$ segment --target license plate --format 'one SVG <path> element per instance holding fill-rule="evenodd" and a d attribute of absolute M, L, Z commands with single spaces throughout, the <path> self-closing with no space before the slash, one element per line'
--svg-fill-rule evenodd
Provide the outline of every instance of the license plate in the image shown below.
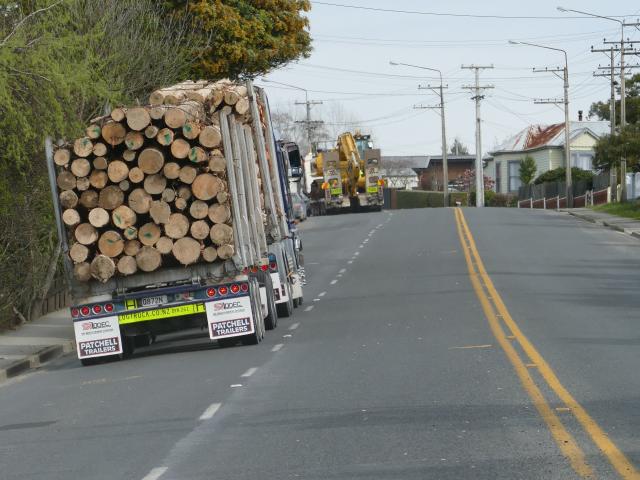
<path fill-rule="evenodd" d="M 149 307 L 166 304 L 168 302 L 168 298 L 165 294 L 160 296 L 147 297 L 139 299 L 139 307 L 143 308 L 145 307 Z"/>
<path fill-rule="evenodd" d="M 169 318 L 201 313 L 205 312 L 205 305 L 201 303 L 199 304 L 195 304 L 183 305 L 166 308 L 154 309 L 140 312 L 130 313 L 119 315 L 119 323 L 124 324 Z"/>

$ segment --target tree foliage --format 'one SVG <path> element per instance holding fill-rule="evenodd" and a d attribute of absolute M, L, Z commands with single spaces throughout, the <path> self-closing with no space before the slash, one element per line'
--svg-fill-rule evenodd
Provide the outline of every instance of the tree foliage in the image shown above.
<path fill-rule="evenodd" d="M 540 184 L 548 182 L 563 182 L 566 178 L 566 167 L 558 167 L 558 168 L 544 172 L 535 179 L 534 184 Z M 573 181 L 586 180 L 591 180 L 595 176 L 593 172 L 581 169 L 577 167 L 572 167 L 571 172 Z"/>
<path fill-rule="evenodd" d="M 458 137 L 455 137 L 450 149 L 450 154 L 457 155 L 468 155 L 469 153 L 468 149 L 461 141 Z"/>
<path fill-rule="evenodd" d="M 254 77 L 286 64 L 301 57 L 308 57 L 311 50 L 311 39 L 308 29 L 309 24 L 304 12 L 310 11 L 311 5 L 308 0 L 169 0 L 168 4 L 179 15 L 185 12 L 192 12 L 199 21 L 198 29 L 203 36 L 211 37 L 210 45 L 194 64 L 193 71 L 196 76 L 215 79 L 224 77 L 235 78 L 242 76 Z"/>
<path fill-rule="evenodd" d="M 55 138 L 73 138 L 82 134 L 87 119 L 101 112 L 106 103 L 114 104 L 129 103 L 142 98 L 157 85 L 177 82 L 191 65 L 189 50 L 199 45 L 190 32 L 191 19 L 168 20 L 166 11 L 153 0 L 24 0 L 5 4 L 0 9 L 0 152 L 0 324 L 19 310 L 27 319 L 33 301 L 42 295 L 56 242 L 53 213 L 43 149 L 45 135 Z"/>
<path fill-rule="evenodd" d="M 535 177 L 537 169 L 537 165 L 535 161 L 531 156 L 527 155 L 520 163 L 519 170 L 519 176 L 520 180 L 523 185 L 527 185 L 531 183 Z"/>
<path fill-rule="evenodd" d="M 627 162 L 627 167 L 636 171 L 640 170 L 640 124 L 628 125 L 621 133 L 613 135 L 607 135 L 600 138 L 596 144 L 594 164 L 595 168 L 609 168 L 613 166 L 619 166 L 621 158 L 626 158 Z"/>
<path fill-rule="evenodd" d="M 626 96 L 626 115 L 627 123 L 634 124 L 640 122 L 640 74 L 636 74 L 625 81 Z M 593 102 L 589 111 L 589 116 L 598 118 L 600 120 L 610 120 L 610 100 Z M 616 125 L 620 125 L 620 100 L 616 100 Z M 618 85 L 618 95 L 621 93 Z"/>

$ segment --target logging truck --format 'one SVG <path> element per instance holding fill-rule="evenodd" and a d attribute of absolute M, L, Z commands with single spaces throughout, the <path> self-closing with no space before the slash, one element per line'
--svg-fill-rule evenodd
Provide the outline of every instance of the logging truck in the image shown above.
<path fill-rule="evenodd" d="M 148 106 L 113 109 L 110 114 L 92 120 L 83 137 L 71 142 L 47 140 L 45 147 L 56 221 L 66 276 L 73 303 L 70 308 L 79 359 L 84 366 L 105 358 L 126 358 L 135 348 L 153 343 L 158 335 L 191 328 L 207 329 L 209 338 L 222 346 L 260 343 L 266 330 L 276 328 L 278 315 L 287 316 L 303 300 L 299 273 L 298 240 L 287 215 L 285 159 L 275 143 L 266 93 L 251 83 L 239 84 L 225 80 L 216 82 L 189 81 L 151 93 Z"/>
<path fill-rule="evenodd" d="M 384 182 L 381 178 L 379 169 L 380 155 L 380 150 L 373 148 L 370 135 L 354 134 L 347 132 L 338 136 L 336 148 L 318 153 L 315 162 L 315 175 L 322 178 L 322 188 L 325 193 L 326 209 L 328 213 L 346 211 L 356 212 L 369 210 L 381 211 L 383 203 L 383 188 Z"/>

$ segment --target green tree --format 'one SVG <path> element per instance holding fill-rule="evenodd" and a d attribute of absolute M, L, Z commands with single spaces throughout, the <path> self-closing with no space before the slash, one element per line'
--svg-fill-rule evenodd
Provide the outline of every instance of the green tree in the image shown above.
<path fill-rule="evenodd" d="M 526 185 L 532 182 L 535 176 L 537 170 L 537 166 L 535 160 L 531 156 L 527 155 L 520 163 L 519 170 L 519 177 L 522 184 Z"/>
<path fill-rule="evenodd" d="M 627 167 L 636 171 L 640 170 L 640 124 L 629 125 L 620 133 L 613 135 L 606 135 L 600 138 L 596 144 L 595 151 L 594 167 L 599 168 L 609 168 L 613 166 L 619 166 L 621 157 L 627 158 Z"/>
<path fill-rule="evenodd" d="M 199 21 L 198 29 L 203 36 L 210 38 L 210 45 L 194 63 L 193 68 L 194 75 L 214 79 L 225 77 L 236 78 L 240 76 L 256 76 L 286 64 L 301 57 L 309 57 L 311 50 L 311 41 L 308 18 L 303 14 L 311 9 L 310 0 L 171 0 L 167 2 L 178 15 L 191 11 Z"/>
<path fill-rule="evenodd" d="M 468 148 L 462 143 L 458 137 L 455 137 L 452 145 L 450 149 L 450 153 L 454 155 L 468 155 L 469 153 Z"/>
<path fill-rule="evenodd" d="M 639 123 L 640 117 L 640 74 L 636 74 L 625 81 L 626 97 L 626 119 L 629 124 Z M 589 117 L 595 117 L 600 120 L 610 120 L 610 100 L 593 102 L 589 111 Z M 616 100 L 616 125 L 620 125 L 620 101 Z M 618 85 L 617 89 L 619 94 L 620 90 Z"/>
<path fill-rule="evenodd" d="M 191 66 L 190 49 L 198 47 L 198 39 L 191 36 L 191 18 L 167 20 L 167 11 L 153 0 L 25 0 L 4 4 L 0 9 L 0 153 L 0 325 L 13 316 L 29 318 L 33 302 L 45 293 L 47 273 L 54 267 L 56 237 L 43 147 L 45 135 L 55 138 L 73 138 L 81 135 L 88 119 L 102 111 L 107 102 L 113 105 L 134 102 L 136 98 L 143 99 L 155 86 L 179 81 Z"/>

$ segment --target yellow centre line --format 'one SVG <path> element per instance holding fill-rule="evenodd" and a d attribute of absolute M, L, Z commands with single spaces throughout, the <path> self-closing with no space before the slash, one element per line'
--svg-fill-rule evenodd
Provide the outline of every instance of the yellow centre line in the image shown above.
<path fill-rule="evenodd" d="M 595 476 L 591 468 L 586 462 L 583 452 L 550 407 L 528 372 L 527 368 L 506 336 L 498 318 L 500 317 L 509 330 L 511 335 L 520 345 L 529 358 L 529 362 L 536 365 L 541 376 L 575 417 L 622 478 L 626 480 L 640 480 L 640 474 L 633 465 L 561 383 L 555 373 L 523 333 L 511 316 L 485 268 L 461 209 L 457 208 L 455 214 L 458 232 L 465 256 L 471 281 L 496 339 L 506 353 L 522 383 L 562 451 L 578 474 L 586 478 L 591 478 Z"/>

